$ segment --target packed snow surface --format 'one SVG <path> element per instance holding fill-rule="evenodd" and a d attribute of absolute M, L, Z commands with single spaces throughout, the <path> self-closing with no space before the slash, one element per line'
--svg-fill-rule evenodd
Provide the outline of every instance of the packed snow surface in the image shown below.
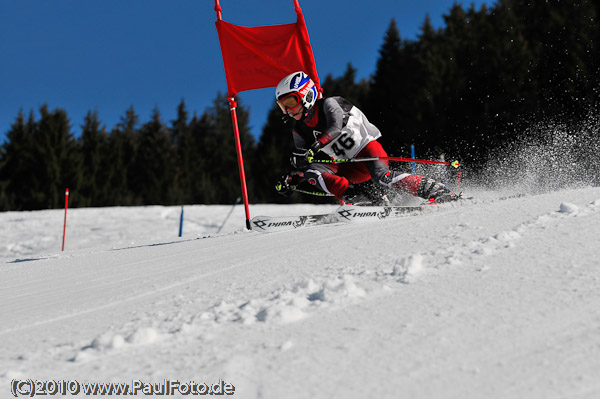
<path fill-rule="evenodd" d="M 600 188 L 586 187 L 536 195 L 475 191 L 473 201 L 429 207 L 419 215 L 369 223 L 328 225 L 272 234 L 244 231 L 243 206 L 185 206 L 183 236 L 178 238 L 180 207 L 69 209 L 65 252 L 61 252 L 64 210 L 0 213 L 0 398 L 12 397 L 13 382 L 27 379 L 88 382 L 145 383 L 170 381 L 231 384 L 235 398 L 600 398 Z M 332 205 L 257 205 L 250 208 L 253 215 L 324 213 L 336 208 Z"/>

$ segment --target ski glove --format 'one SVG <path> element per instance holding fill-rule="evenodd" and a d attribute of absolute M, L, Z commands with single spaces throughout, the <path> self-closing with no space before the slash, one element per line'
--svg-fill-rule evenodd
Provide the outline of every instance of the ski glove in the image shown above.
<path fill-rule="evenodd" d="M 290 196 L 293 192 L 296 187 L 300 182 L 301 176 L 297 174 L 289 174 L 284 176 L 276 183 L 275 188 L 278 193 L 286 196 Z"/>
<path fill-rule="evenodd" d="M 291 165 L 295 168 L 300 170 L 306 167 L 311 163 L 312 163 L 316 153 L 318 152 L 321 146 L 320 142 L 316 141 L 308 150 L 302 149 L 293 152 L 290 159 Z"/>
<path fill-rule="evenodd" d="M 432 179 L 423 178 L 419 186 L 418 190 L 418 194 L 421 198 L 425 198 L 431 202 L 435 202 L 439 203 L 446 202 L 455 201 L 460 199 L 460 195 L 455 194 L 448 189 L 443 184 Z"/>

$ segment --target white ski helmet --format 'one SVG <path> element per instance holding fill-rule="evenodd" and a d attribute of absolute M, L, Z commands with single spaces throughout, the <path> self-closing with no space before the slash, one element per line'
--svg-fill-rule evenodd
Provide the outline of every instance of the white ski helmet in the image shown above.
<path fill-rule="evenodd" d="M 317 89 L 311 78 L 305 73 L 301 71 L 298 71 L 287 76 L 280 81 L 276 88 L 276 100 L 283 113 L 294 108 L 301 102 L 306 111 L 310 110 L 315 103 L 318 97 Z"/>

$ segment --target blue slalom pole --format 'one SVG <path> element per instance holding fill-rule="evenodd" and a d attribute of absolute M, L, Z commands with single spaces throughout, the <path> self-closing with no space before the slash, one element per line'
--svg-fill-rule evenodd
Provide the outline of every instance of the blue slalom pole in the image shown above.
<path fill-rule="evenodd" d="M 180 220 L 179 233 L 179 237 L 182 237 L 183 228 L 184 214 L 184 208 L 182 205 L 181 208 Z"/>
<path fill-rule="evenodd" d="M 416 159 L 415 154 L 415 148 L 414 144 L 412 145 L 411 146 L 411 155 L 412 159 Z M 416 162 L 414 162 L 413 161 L 412 166 L 413 175 L 416 175 Z"/>

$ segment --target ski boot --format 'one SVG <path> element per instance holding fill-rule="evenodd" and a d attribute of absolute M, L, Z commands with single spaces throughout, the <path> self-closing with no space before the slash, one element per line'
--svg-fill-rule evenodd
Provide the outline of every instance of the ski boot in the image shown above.
<path fill-rule="evenodd" d="M 385 192 L 381 189 L 368 182 L 359 184 L 351 185 L 345 191 L 342 197 L 343 203 L 347 205 L 366 206 L 385 206 L 391 204 Z"/>

